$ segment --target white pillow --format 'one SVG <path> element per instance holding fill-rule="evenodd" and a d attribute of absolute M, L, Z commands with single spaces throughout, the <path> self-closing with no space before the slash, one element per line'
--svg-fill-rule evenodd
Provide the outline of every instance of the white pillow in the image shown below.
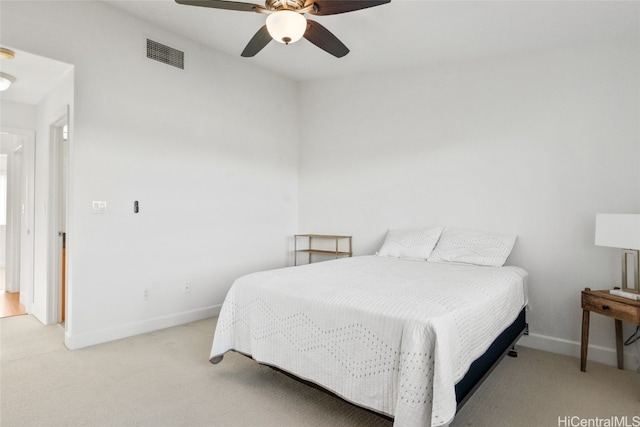
<path fill-rule="evenodd" d="M 426 260 L 438 241 L 443 230 L 443 227 L 436 227 L 427 229 L 395 229 L 389 230 L 383 244 L 378 253 L 379 256 L 419 259 Z"/>
<path fill-rule="evenodd" d="M 452 228 L 444 230 L 435 248 L 428 257 L 428 261 L 433 262 L 450 262 L 471 264 L 485 266 L 501 266 L 505 263 L 513 248 L 517 236 L 466 230 Z"/>

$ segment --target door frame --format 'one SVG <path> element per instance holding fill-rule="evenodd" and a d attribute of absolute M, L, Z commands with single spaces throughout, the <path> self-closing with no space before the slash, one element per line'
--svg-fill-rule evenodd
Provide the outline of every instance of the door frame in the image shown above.
<path fill-rule="evenodd" d="M 63 322 L 67 316 L 62 310 L 62 306 L 67 307 L 66 298 L 67 291 L 63 296 L 62 287 L 62 281 L 63 261 L 65 274 L 68 278 L 68 256 L 63 259 L 62 242 L 63 237 L 58 232 L 68 231 L 69 217 L 69 178 L 68 174 L 69 166 L 70 117 L 68 105 L 64 111 L 57 115 L 57 119 L 50 125 L 49 164 L 49 172 L 48 247 L 48 281 L 49 285 L 47 302 L 49 314 L 47 324 Z M 68 135 L 65 141 L 62 135 L 64 126 L 67 126 Z"/>

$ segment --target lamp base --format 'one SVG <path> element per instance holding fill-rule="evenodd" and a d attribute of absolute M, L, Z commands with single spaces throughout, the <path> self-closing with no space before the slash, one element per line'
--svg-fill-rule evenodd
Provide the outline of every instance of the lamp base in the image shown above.
<path fill-rule="evenodd" d="M 640 295 L 640 281 L 639 277 L 640 255 L 640 250 L 624 249 L 622 251 L 622 292 L 631 293 Z M 628 274 L 629 268 L 628 270 L 629 258 L 633 264 L 633 276 L 631 279 Z M 632 287 L 628 286 L 631 281 Z"/>
<path fill-rule="evenodd" d="M 637 300 L 640 301 L 640 294 L 635 293 L 627 292 L 617 289 L 609 290 L 610 294 L 626 298 L 633 300 Z"/>

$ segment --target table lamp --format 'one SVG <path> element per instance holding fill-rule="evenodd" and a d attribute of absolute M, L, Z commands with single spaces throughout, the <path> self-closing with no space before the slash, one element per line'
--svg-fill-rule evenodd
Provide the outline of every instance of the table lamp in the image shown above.
<path fill-rule="evenodd" d="M 639 276 L 640 254 L 640 214 L 596 214 L 595 245 L 619 248 L 622 250 L 622 294 L 627 293 L 631 293 L 631 297 L 640 298 L 640 281 Z M 633 275 L 631 276 L 631 271 L 629 267 L 630 261 L 633 265 Z"/>

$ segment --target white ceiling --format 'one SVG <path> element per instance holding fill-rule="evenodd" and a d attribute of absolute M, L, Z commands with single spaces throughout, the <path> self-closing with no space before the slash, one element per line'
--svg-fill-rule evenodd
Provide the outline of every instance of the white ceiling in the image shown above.
<path fill-rule="evenodd" d="M 636 40 L 640 44 L 640 1 L 527 1 L 393 0 L 386 5 L 339 15 L 312 17 L 330 30 L 352 50 L 346 57 L 337 59 L 304 40 L 287 46 L 273 41 L 254 58 L 241 58 L 240 53 L 253 35 L 264 23 L 266 15 L 180 5 L 171 0 L 103 0 L 115 7 L 159 25 L 215 49 L 297 81 L 361 74 L 378 70 L 398 69 L 422 65 L 496 57 L 555 47 L 569 47 L 592 42 L 624 40 Z M 1 99 L 35 105 L 60 81 L 63 75 L 71 69 L 71 65 L 23 52 L 17 52 L 14 60 L 0 59 L 0 70 L 16 76 L 18 82 L 0 95 Z"/>
<path fill-rule="evenodd" d="M 501 56 L 554 47 L 570 47 L 584 43 L 617 40 L 640 40 L 640 1 L 526 1 L 392 0 L 389 4 L 339 15 L 307 17 L 317 21 L 334 33 L 352 52 L 338 60 L 305 40 L 287 46 L 273 41 L 254 57 L 241 59 L 298 81 L 364 73 L 382 69 L 402 68 L 428 64 Z M 240 53 L 256 31 L 264 24 L 267 15 L 181 5 L 171 0 L 146 0 L 132 1 L 104 0 L 109 4 L 218 50 L 240 58 Z"/>
<path fill-rule="evenodd" d="M 14 50 L 15 54 L 15 59 L 0 59 L 0 70 L 15 77 L 17 81 L 8 89 L 0 93 L 0 98 L 4 100 L 23 103 L 32 105 L 36 105 L 60 82 L 62 78 L 72 67 L 71 65 L 25 52 Z"/>

